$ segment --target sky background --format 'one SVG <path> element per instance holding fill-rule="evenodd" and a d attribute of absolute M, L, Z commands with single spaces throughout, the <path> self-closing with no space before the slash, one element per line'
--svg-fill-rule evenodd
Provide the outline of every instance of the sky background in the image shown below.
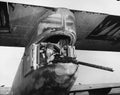
<path fill-rule="evenodd" d="M 11 86 L 12 84 L 12 82 L 14 78 L 16 72 L 21 59 L 24 51 L 24 48 L 9 47 L 0 47 L 0 86 L 3 85 L 7 86 Z"/>
<path fill-rule="evenodd" d="M 120 77 L 119 72 L 120 74 L 120 64 L 119 66 L 120 60 L 119 61 L 120 55 L 120 53 L 118 52 L 103 52 L 89 51 L 85 51 L 79 50 L 81 51 L 77 52 L 78 58 L 79 60 L 96 64 L 103 65 L 110 67 L 112 67 L 115 69 L 114 73 L 109 72 L 88 67 L 82 66 L 80 66 L 79 71 L 79 75 L 80 75 L 76 82 L 77 83 L 84 83 L 82 84 L 89 83 L 100 83 L 115 82 L 119 82 Z M 64 7 L 72 9 L 88 11 L 105 13 L 117 15 L 120 15 L 120 1 L 112 0 L 9 0 L 10 3 L 10 1 L 13 2 L 26 3 L 43 6 L 56 7 Z M 0 47 L 0 85 L 2 85 L 11 86 L 12 82 L 19 64 L 23 54 L 24 50 L 24 48 L 6 47 Z M 7 0 L 0 0 L 1 1 L 9 1 Z"/>

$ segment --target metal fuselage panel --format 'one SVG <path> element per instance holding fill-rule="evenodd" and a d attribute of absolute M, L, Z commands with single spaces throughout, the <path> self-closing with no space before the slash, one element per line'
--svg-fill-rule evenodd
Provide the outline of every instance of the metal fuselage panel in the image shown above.
<path fill-rule="evenodd" d="M 19 70 L 16 77 L 17 78 L 13 84 L 13 89 L 12 87 L 13 95 L 35 95 L 33 94 L 38 95 L 49 95 L 47 94 L 56 95 L 66 95 L 66 91 L 68 93 L 76 78 L 74 75 L 75 74 L 70 74 L 70 75 L 66 73 L 66 70 L 64 69 L 64 65 L 58 65 L 60 64 L 56 65 L 50 65 L 45 67 L 41 67 L 40 69 L 34 71 L 28 72 L 30 73 L 24 76 L 23 72 L 22 71 L 24 70 L 20 69 Z M 63 74 L 57 74 L 59 73 L 65 73 Z M 71 69 L 70 67 L 69 69 Z"/>

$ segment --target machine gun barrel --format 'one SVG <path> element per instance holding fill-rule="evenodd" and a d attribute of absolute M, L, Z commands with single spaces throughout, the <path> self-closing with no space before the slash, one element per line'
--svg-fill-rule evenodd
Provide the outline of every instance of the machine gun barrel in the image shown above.
<path fill-rule="evenodd" d="M 104 70 L 113 72 L 114 70 L 112 68 L 99 65 L 92 64 L 84 62 L 78 61 L 77 60 L 73 62 L 76 64 L 78 64 L 87 66 L 95 68 Z"/>
<path fill-rule="evenodd" d="M 65 57 L 61 58 L 62 57 L 58 57 L 56 58 L 51 62 L 55 63 L 60 62 L 67 63 L 71 62 L 78 65 L 83 65 L 95 68 L 108 71 L 113 72 L 114 70 L 112 68 L 99 65 L 91 64 L 92 63 L 83 62 L 79 61 L 74 58 L 69 57 Z"/>

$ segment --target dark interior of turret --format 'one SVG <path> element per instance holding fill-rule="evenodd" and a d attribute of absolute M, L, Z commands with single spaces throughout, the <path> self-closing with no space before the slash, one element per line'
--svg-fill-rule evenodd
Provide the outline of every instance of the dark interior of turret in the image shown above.
<path fill-rule="evenodd" d="M 70 38 L 68 36 L 62 35 L 55 35 L 53 36 L 52 36 L 44 40 L 44 42 L 46 42 L 57 43 L 61 40 L 68 40 L 69 44 L 70 42 Z"/>

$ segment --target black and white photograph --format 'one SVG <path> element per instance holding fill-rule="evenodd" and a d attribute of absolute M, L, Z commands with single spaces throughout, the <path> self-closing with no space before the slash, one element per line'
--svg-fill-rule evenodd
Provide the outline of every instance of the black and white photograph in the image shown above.
<path fill-rule="evenodd" d="M 120 95 L 120 32 L 120 0 L 0 0 L 0 95 Z"/>

